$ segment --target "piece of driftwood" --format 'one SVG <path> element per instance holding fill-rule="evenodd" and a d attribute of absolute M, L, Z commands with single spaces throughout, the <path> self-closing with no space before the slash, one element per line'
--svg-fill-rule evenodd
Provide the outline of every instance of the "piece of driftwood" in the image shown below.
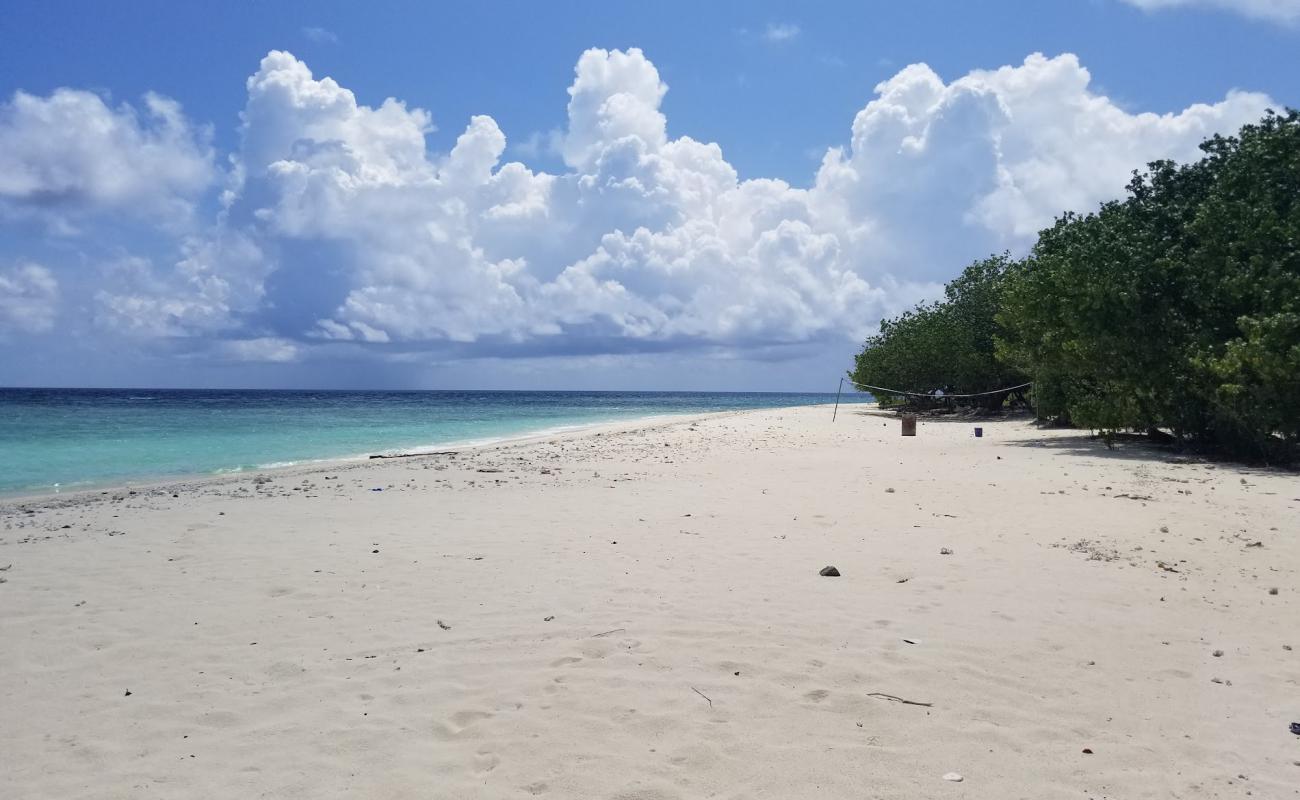
<path fill-rule="evenodd" d="M 699 694 L 702 697 L 708 702 L 710 708 L 712 708 L 712 702 L 710 698 L 698 689 L 694 687 L 691 687 L 695 693 Z"/>
<path fill-rule="evenodd" d="M 910 700 L 889 694 L 877 692 L 872 692 L 867 695 L 897 702 L 904 704 L 925 707 L 933 707 L 933 703 L 923 702 Z"/>
<path fill-rule="evenodd" d="M 373 454 L 368 457 L 371 459 L 391 459 L 426 456 L 452 456 L 457 454 L 457 451 L 436 451 L 434 452 L 408 453 L 388 454 Z"/>

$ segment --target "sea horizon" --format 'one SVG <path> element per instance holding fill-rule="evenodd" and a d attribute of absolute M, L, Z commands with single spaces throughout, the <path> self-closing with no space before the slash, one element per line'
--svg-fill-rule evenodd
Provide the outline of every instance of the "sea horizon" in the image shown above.
<path fill-rule="evenodd" d="M 363 460 L 377 454 L 484 446 L 517 439 L 565 433 L 601 424 L 675 415 L 834 403 L 836 392 L 716 392 L 660 390 L 462 390 L 227 389 L 0 387 L 0 445 L 8 457 L 0 462 L 0 497 L 18 497 L 179 480 L 339 461 Z M 845 392 L 840 403 L 869 402 L 870 395 Z"/>

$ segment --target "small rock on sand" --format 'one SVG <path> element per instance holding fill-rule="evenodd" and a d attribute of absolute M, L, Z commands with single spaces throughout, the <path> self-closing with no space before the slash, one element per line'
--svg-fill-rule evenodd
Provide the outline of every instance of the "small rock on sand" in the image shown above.
<path fill-rule="evenodd" d="M 954 552 L 950 548 L 944 547 L 940 549 L 940 555 L 950 555 Z"/>
<path fill-rule="evenodd" d="M 819 571 L 819 575 L 825 577 L 839 577 L 841 574 L 835 566 L 826 566 Z"/>
<path fill-rule="evenodd" d="M 964 779 L 962 775 L 958 773 L 954 772 L 950 772 L 943 775 L 943 779 L 947 781 L 956 782 L 962 782 Z"/>

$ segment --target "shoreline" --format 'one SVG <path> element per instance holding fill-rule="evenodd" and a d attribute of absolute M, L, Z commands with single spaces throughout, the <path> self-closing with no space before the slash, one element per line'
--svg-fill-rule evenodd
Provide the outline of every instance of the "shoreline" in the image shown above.
<path fill-rule="evenodd" d="M 428 452 L 405 451 L 397 458 L 373 458 L 375 453 L 298 461 L 205 473 L 143 477 L 136 482 L 122 481 L 79 487 L 75 489 L 37 492 L 0 493 L 0 514 L 8 507 L 23 508 L 36 504 L 64 501 L 61 505 L 74 504 L 116 494 L 155 494 L 249 480 L 265 474 L 287 477 L 325 472 L 350 470 L 366 466 L 379 466 L 397 460 L 416 461 L 450 452 L 465 454 L 543 442 L 621 432 L 626 428 L 635 429 L 665 425 L 713 416 L 802 407 L 815 408 L 826 404 L 803 405 L 674 414 L 661 414 L 567 426 L 554 426 L 533 432 L 483 440 L 473 440 L 426 446 L 439 449 Z M 855 406 L 875 406 L 869 402 L 858 402 Z M 395 448 L 375 452 L 386 453 Z"/>

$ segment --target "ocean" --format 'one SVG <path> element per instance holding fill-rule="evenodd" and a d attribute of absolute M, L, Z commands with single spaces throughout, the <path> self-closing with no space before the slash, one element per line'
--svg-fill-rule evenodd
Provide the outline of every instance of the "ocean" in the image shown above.
<path fill-rule="evenodd" d="M 165 478 L 207 475 L 328 460 L 489 442 L 607 422 L 665 415 L 790 406 L 834 402 L 834 393 L 783 393 L 467 391 L 359 391 L 0 389 L 0 493 L 7 495 L 72 490 Z M 840 402 L 863 402 L 869 396 L 846 393 Z"/>

